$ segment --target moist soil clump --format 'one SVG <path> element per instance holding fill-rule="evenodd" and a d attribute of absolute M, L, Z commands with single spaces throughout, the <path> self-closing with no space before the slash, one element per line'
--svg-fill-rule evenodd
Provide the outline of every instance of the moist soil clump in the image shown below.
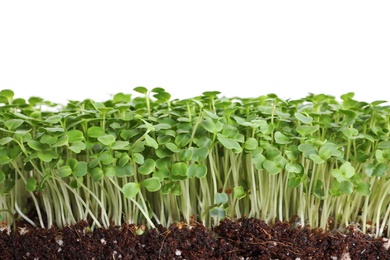
<path fill-rule="evenodd" d="M 209 228 L 198 222 L 187 224 L 181 222 L 173 224 L 168 228 L 159 225 L 154 229 L 146 230 L 142 235 L 137 235 L 137 226 L 125 224 L 119 227 L 112 226 L 107 229 L 97 228 L 91 231 L 87 222 L 83 222 L 60 229 L 55 227 L 48 229 L 36 228 L 24 223 L 19 223 L 15 232 L 3 227 L 0 233 L 0 259 L 165 259 L 390 259 L 389 242 L 388 238 L 374 238 L 359 231 L 352 225 L 344 233 L 336 230 L 324 232 L 320 229 L 311 229 L 307 227 L 295 227 L 287 222 L 277 222 L 272 225 L 268 225 L 263 221 L 252 218 L 242 218 L 234 221 L 227 219 L 221 221 L 219 225 L 213 228 Z"/>

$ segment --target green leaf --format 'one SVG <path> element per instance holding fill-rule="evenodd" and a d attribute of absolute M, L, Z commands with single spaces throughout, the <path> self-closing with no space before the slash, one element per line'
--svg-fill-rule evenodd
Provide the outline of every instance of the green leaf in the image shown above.
<path fill-rule="evenodd" d="M 113 96 L 113 102 L 116 103 L 125 103 L 130 102 L 131 98 L 131 95 L 126 94 L 122 93 L 118 93 Z"/>
<path fill-rule="evenodd" d="M 288 137 L 279 131 L 276 131 L 274 137 L 276 143 L 281 144 L 287 144 L 291 143 L 291 142 Z"/>
<path fill-rule="evenodd" d="M 68 136 L 66 135 L 62 136 L 52 145 L 52 149 L 53 148 L 64 146 L 67 146 L 68 144 Z"/>
<path fill-rule="evenodd" d="M 260 149 L 257 149 L 253 151 L 251 157 L 252 161 L 255 166 L 255 168 L 259 170 L 263 169 L 263 164 L 266 159 L 264 155 L 262 154 Z"/>
<path fill-rule="evenodd" d="M 14 92 L 12 90 L 8 89 L 4 89 L 0 91 L 0 96 L 2 96 L 8 99 L 8 100 L 12 100 L 14 96 Z"/>
<path fill-rule="evenodd" d="M 348 139 L 352 139 L 356 136 L 357 136 L 359 132 L 358 131 L 357 129 L 353 128 L 346 128 L 342 129 L 342 131 L 343 135 L 347 137 Z"/>
<path fill-rule="evenodd" d="M 228 195 L 226 193 L 222 192 L 223 193 L 216 193 L 215 196 L 215 203 L 219 205 L 223 205 L 228 203 Z"/>
<path fill-rule="evenodd" d="M 25 186 L 26 190 L 26 191 L 31 192 L 35 191 L 35 190 L 37 186 L 37 181 L 34 177 L 30 177 L 27 179 L 26 188 Z"/>
<path fill-rule="evenodd" d="M 180 154 L 179 155 L 180 160 L 184 161 L 188 161 L 192 160 L 193 156 L 193 155 L 195 148 L 191 147 L 189 149 L 185 149 L 181 150 Z"/>
<path fill-rule="evenodd" d="M 92 179 L 95 183 L 96 182 L 100 180 L 104 177 L 104 173 L 102 169 L 99 167 L 97 167 L 93 169 L 92 169 L 91 173 Z"/>
<path fill-rule="evenodd" d="M 300 173 L 303 171 L 303 168 L 301 164 L 295 163 L 287 163 L 285 167 L 287 171 L 287 172 Z"/>
<path fill-rule="evenodd" d="M 68 176 L 72 174 L 72 170 L 70 166 L 66 165 L 63 166 L 62 165 L 59 169 L 59 172 L 58 173 L 59 177 L 63 178 Z"/>
<path fill-rule="evenodd" d="M 118 140 L 120 141 L 116 141 L 112 144 L 111 149 L 116 150 L 126 150 L 128 145 L 129 145 L 129 142 L 128 141 L 124 141 Z"/>
<path fill-rule="evenodd" d="M 4 124 L 8 129 L 9 130 L 13 131 L 17 129 L 20 125 L 22 125 L 24 121 L 21 119 L 9 119 L 11 120 L 7 120 Z"/>
<path fill-rule="evenodd" d="M 106 167 L 104 167 L 104 176 L 107 177 L 112 177 L 116 176 L 116 172 L 114 167 L 110 166 Z"/>
<path fill-rule="evenodd" d="M 82 132 L 79 130 L 71 130 L 67 132 L 68 140 L 69 143 L 72 143 L 78 141 L 84 141 L 84 137 L 83 132 Z"/>
<path fill-rule="evenodd" d="M 158 100 L 164 101 L 166 102 L 167 100 L 168 102 L 171 97 L 171 95 L 167 92 L 160 92 L 158 93 L 153 95 L 153 97 L 154 97 Z"/>
<path fill-rule="evenodd" d="M 53 124 L 55 124 L 61 121 L 62 117 L 63 116 L 57 115 L 52 115 L 54 116 L 49 116 L 51 117 L 46 118 L 45 122 Z"/>
<path fill-rule="evenodd" d="M 77 154 L 81 152 L 81 151 L 86 149 L 86 147 L 85 143 L 84 143 L 80 141 L 77 141 L 75 142 L 68 148 L 72 151 Z"/>
<path fill-rule="evenodd" d="M 380 163 L 376 165 L 372 173 L 372 175 L 377 177 L 381 177 L 385 175 L 388 169 L 388 165 L 387 165 L 383 163 Z"/>
<path fill-rule="evenodd" d="M 5 138 L 0 139 L 0 145 L 5 145 L 10 142 L 14 140 L 12 137 L 3 137 Z"/>
<path fill-rule="evenodd" d="M 188 171 L 187 176 L 190 178 L 194 177 L 201 178 L 205 177 L 207 173 L 207 166 L 203 164 L 192 164 L 188 167 Z"/>
<path fill-rule="evenodd" d="M 390 141 L 381 141 L 383 142 L 379 142 L 377 148 L 380 149 L 390 149 Z"/>
<path fill-rule="evenodd" d="M 309 157 L 314 163 L 319 164 L 323 164 L 325 162 L 321 157 L 316 154 L 310 154 Z"/>
<path fill-rule="evenodd" d="M 196 139 L 195 138 L 194 143 L 198 145 L 198 147 L 205 147 L 210 148 L 212 146 L 213 142 L 210 138 L 206 136 L 201 136 L 203 137 L 198 138 L 200 139 Z"/>
<path fill-rule="evenodd" d="M 248 137 L 244 145 L 244 149 L 250 151 L 251 151 L 257 148 L 258 146 L 258 142 L 255 138 L 251 137 Z"/>
<path fill-rule="evenodd" d="M 317 154 L 317 149 L 312 145 L 307 143 L 303 143 L 298 146 L 298 150 L 302 152 L 305 157 L 309 158 L 311 154 Z"/>
<path fill-rule="evenodd" d="M 132 153 L 132 158 L 134 162 L 140 165 L 144 163 L 144 156 L 140 153 Z"/>
<path fill-rule="evenodd" d="M 146 179 L 140 183 L 144 186 L 149 192 L 155 192 L 161 189 L 161 183 L 159 178 L 157 177 L 153 177 L 151 178 Z"/>
<path fill-rule="evenodd" d="M 215 207 L 210 210 L 210 215 L 213 219 L 214 218 L 222 219 L 226 217 L 226 211 L 224 208 L 216 207 Z"/>
<path fill-rule="evenodd" d="M 272 160 L 276 158 L 281 155 L 281 151 L 280 150 L 273 147 L 270 147 L 266 149 L 266 157 L 270 160 Z"/>
<path fill-rule="evenodd" d="M 138 168 L 138 172 L 141 174 L 145 175 L 149 174 L 154 170 L 156 163 L 153 159 L 149 158 L 147 159 L 146 159 L 142 165 Z"/>
<path fill-rule="evenodd" d="M 88 167 L 86 162 L 82 161 L 81 162 L 77 162 L 74 167 L 74 175 L 78 177 L 81 177 L 86 175 L 88 170 Z"/>
<path fill-rule="evenodd" d="M 66 131 L 62 128 L 58 126 L 54 127 L 48 127 L 44 128 L 47 132 L 52 133 L 61 133 Z"/>
<path fill-rule="evenodd" d="M 187 176 L 188 167 L 186 163 L 182 162 L 178 162 L 174 164 L 173 163 L 172 169 L 172 173 L 173 175 L 182 176 Z"/>
<path fill-rule="evenodd" d="M 72 170 L 74 170 L 77 163 L 77 160 L 73 158 L 69 158 L 66 162 L 66 166 L 67 164 L 70 168 L 71 167 Z"/>
<path fill-rule="evenodd" d="M 171 173 L 168 168 L 160 168 L 160 169 L 155 172 L 154 172 L 152 176 L 155 177 L 159 178 L 160 180 L 161 181 L 167 178 L 171 175 Z"/>
<path fill-rule="evenodd" d="M 277 167 L 275 163 L 275 162 L 269 160 L 265 160 L 263 163 L 263 167 L 270 175 L 274 175 L 278 174 L 281 170 L 281 168 Z"/>
<path fill-rule="evenodd" d="M 205 109 L 203 109 L 203 113 L 204 112 L 210 117 L 213 119 L 214 119 L 218 120 L 219 118 L 216 114 L 212 112 Z"/>
<path fill-rule="evenodd" d="M 370 191 L 371 186 L 370 184 L 365 182 L 362 182 L 357 184 L 356 190 L 359 194 L 363 196 L 367 196 L 371 194 L 371 189 Z"/>
<path fill-rule="evenodd" d="M 199 162 L 202 161 L 206 160 L 207 156 L 208 156 L 209 150 L 208 148 L 203 146 L 203 147 L 198 148 L 193 150 L 192 160 Z"/>
<path fill-rule="evenodd" d="M 375 165 L 373 164 L 368 163 L 364 165 L 364 170 L 366 175 L 370 177 L 374 176 L 373 175 L 373 172 L 375 168 Z"/>
<path fill-rule="evenodd" d="M 344 194 L 351 194 L 353 191 L 353 184 L 351 182 L 347 181 L 342 181 L 340 184 L 340 191 Z"/>
<path fill-rule="evenodd" d="M 313 118 L 312 117 L 303 115 L 302 113 L 297 112 L 293 114 L 295 115 L 294 116 L 300 121 L 305 124 L 310 124 L 313 120 Z"/>
<path fill-rule="evenodd" d="M 130 164 L 130 163 L 125 164 L 127 165 L 121 166 L 117 165 L 115 168 L 116 172 L 116 176 L 119 177 L 132 176 L 133 174 L 133 169 Z"/>
<path fill-rule="evenodd" d="M 219 94 L 221 94 L 221 92 L 219 91 L 208 91 L 201 93 L 205 96 L 210 97 L 215 97 Z"/>
<path fill-rule="evenodd" d="M 378 161 L 378 162 L 382 163 L 386 162 L 386 159 L 384 155 L 384 151 L 379 149 L 375 151 L 375 156 Z"/>
<path fill-rule="evenodd" d="M 205 118 L 201 123 L 200 125 L 207 131 L 211 133 L 217 133 L 221 131 L 223 127 L 223 124 L 220 122 L 219 121 L 215 122 L 210 118 Z"/>
<path fill-rule="evenodd" d="M 152 148 L 158 149 L 158 143 L 152 138 L 147 134 L 145 136 L 145 145 L 149 146 L 150 147 L 154 147 Z"/>
<path fill-rule="evenodd" d="M 302 126 L 298 126 L 297 125 L 296 130 L 300 135 L 304 137 L 308 135 L 310 135 L 317 131 L 319 128 L 319 126 L 317 125 L 313 126 L 301 125 Z"/>
<path fill-rule="evenodd" d="M 72 179 L 69 184 L 69 186 L 75 189 L 76 189 L 80 188 L 82 183 L 83 177 L 79 177 L 79 178 Z"/>
<path fill-rule="evenodd" d="M 181 185 L 174 185 L 171 189 L 170 191 L 172 195 L 179 196 L 182 194 L 182 190 Z"/>
<path fill-rule="evenodd" d="M 355 174 L 355 170 L 353 166 L 352 166 L 350 162 L 347 162 L 343 163 L 341 167 L 340 166 L 340 170 L 344 173 L 343 174 L 346 178 L 350 178 Z"/>
<path fill-rule="evenodd" d="M 121 190 L 125 196 L 125 197 L 129 199 L 133 198 L 137 195 L 140 190 L 140 184 L 138 183 L 133 182 L 129 182 L 124 185 Z"/>
<path fill-rule="evenodd" d="M 147 92 L 147 88 L 146 88 L 142 86 L 139 86 L 133 89 L 133 90 L 137 92 L 142 94 L 146 94 Z"/>
<path fill-rule="evenodd" d="M 290 178 L 289 176 L 288 183 L 288 187 L 292 188 L 296 188 L 297 187 L 302 183 L 302 179 L 299 177 L 295 176 Z"/>
<path fill-rule="evenodd" d="M 0 165 L 9 164 L 7 163 L 11 162 L 11 158 L 9 158 L 9 157 L 5 155 L 1 155 L 0 158 Z"/>
<path fill-rule="evenodd" d="M 218 141 L 227 149 L 232 150 L 236 153 L 240 153 L 242 150 L 241 146 L 240 145 L 236 140 L 228 138 L 226 138 L 221 134 L 218 133 L 217 136 Z"/>
<path fill-rule="evenodd" d="M 300 155 L 298 148 L 296 145 L 290 145 L 288 149 L 284 151 L 286 152 L 285 153 L 287 157 L 290 161 L 294 161 L 297 160 Z"/>
<path fill-rule="evenodd" d="M 233 189 L 233 193 L 235 197 L 239 200 L 245 197 L 246 195 L 246 194 L 243 187 L 241 186 L 237 186 L 239 187 L 234 187 Z"/>
<path fill-rule="evenodd" d="M 178 134 L 175 139 L 175 143 L 178 147 L 182 148 L 188 144 L 189 143 L 191 139 L 190 135 L 186 134 Z"/>
<path fill-rule="evenodd" d="M 98 139 L 98 141 L 104 145 L 105 145 L 109 146 L 115 142 L 116 138 L 115 136 L 109 134 L 107 135 L 100 136 L 96 139 Z"/>
<path fill-rule="evenodd" d="M 106 135 L 104 129 L 100 127 L 96 126 L 92 126 L 94 127 L 90 127 L 87 131 L 87 134 L 89 137 L 96 138 Z"/>
<path fill-rule="evenodd" d="M 40 140 L 42 142 L 40 143 L 51 145 L 57 142 L 58 138 L 58 136 L 53 136 L 45 134 L 45 135 L 42 136 Z"/>
<path fill-rule="evenodd" d="M 165 146 L 171 151 L 175 153 L 177 153 L 181 151 L 181 149 L 179 149 L 174 143 L 168 142 L 170 143 L 166 143 Z"/>
<path fill-rule="evenodd" d="M 354 92 L 349 92 L 347 93 L 346 93 L 340 96 L 341 99 L 345 101 L 346 101 L 353 98 L 355 94 Z"/>
<path fill-rule="evenodd" d="M 279 155 L 272 160 L 276 165 L 278 167 L 282 169 L 285 168 L 285 164 L 286 165 L 288 161 L 281 155 Z"/>
<path fill-rule="evenodd" d="M 38 153 L 38 158 L 43 161 L 49 163 L 47 162 L 51 162 L 53 159 L 57 159 L 58 158 L 58 154 L 57 154 L 53 151 L 43 151 L 45 152 Z"/>
<path fill-rule="evenodd" d="M 169 150 L 165 148 L 161 147 L 159 148 L 155 151 L 155 152 L 158 158 L 166 158 L 171 156 L 172 154 L 173 153 Z"/>
<path fill-rule="evenodd" d="M 318 153 L 320 158 L 324 160 L 325 160 L 329 159 L 333 154 L 334 156 L 338 154 L 338 147 L 336 144 L 329 142 L 327 142 L 320 148 Z"/>
<path fill-rule="evenodd" d="M 355 169 L 354 168 L 351 164 L 350 162 L 346 162 L 341 165 L 340 169 L 335 169 L 331 172 L 332 176 L 336 178 L 338 182 L 346 181 L 352 177 L 355 173 Z"/>
<path fill-rule="evenodd" d="M 117 165 L 119 166 L 123 166 L 130 162 L 130 156 L 125 152 L 121 153 L 117 153 L 115 156 L 120 158 L 117 161 Z M 115 160 L 111 155 L 110 153 L 104 153 L 105 157 L 101 159 L 103 160 L 103 159 L 105 160 L 104 164 L 107 165 L 111 165 Z"/>
<path fill-rule="evenodd" d="M 182 194 L 181 186 L 174 183 L 175 182 L 170 182 L 161 187 L 161 192 L 162 194 L 166 194 L 171 193 L 172 195 L 179 196 Z"/>
<path fill-rule="evenodd" d="M 15 185 L 15 180 L 11 179 L 5 179 L 4 184 L 3 182 L 3 186 L 2 193 L 7 193 L 12 190 Z"/>

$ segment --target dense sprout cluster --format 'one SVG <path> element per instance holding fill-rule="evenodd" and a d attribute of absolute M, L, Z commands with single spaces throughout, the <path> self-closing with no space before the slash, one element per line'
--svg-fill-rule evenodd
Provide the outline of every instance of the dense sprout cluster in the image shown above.
<path fill-rule="evenodd" d="M 298 224 L 327 229 L 344 227 L 352 223 L 360 223 L 364 232 L 371 225 L 375 227 L 375 235 L 382 235 L 390 223 L 390 183 L 389 176 L 390 154 L 390 107 L 383 101 L 369 103 L 353 100 L 353 92 L 342 95 L 339 102 L 333 95 L 311 94 L 299 100 L 283 100 L 272 94 L 251 98 L 221 98 L 219 92 L 206 92 L 192 99 L 172 100 L 171 95 L 161 88 L 149 89 L 137 87 L 134 94 L 118 93 L 104 103 L 91 100 L 70 101 L 63 107 L 36 97 L 27 100 L 16 98 L 11 90 L 0 91 L 0 220 L 10 225 L 20 218 L 40 227 L 62 226 L 86 220 L 97 226 L 120 225 L 124 222 L 144 224 L 150 227 L 160 224 L 167 226 L 174 222 L 196 220 L 211 225 L 226 217 L 254 217 L 268 221 L 296 219 Z M 35 220 L 30 218 L 30 212 L 35 212 Z"/>

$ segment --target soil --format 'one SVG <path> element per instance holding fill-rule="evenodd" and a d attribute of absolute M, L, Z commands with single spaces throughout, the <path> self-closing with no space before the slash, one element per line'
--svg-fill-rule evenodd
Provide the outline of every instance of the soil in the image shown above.
<path fill-rule="evenodd" d="M 87 222 L 80 223 L 60 229 L 54 227 L 50 229 L 35 228 L 25 223 L 19 223 L 15 231 L 11 231 L 4 228 L 0 233 L 0 259 L 241 259 L 390 259 L 389 240 L 385 238 L 374 238 L 359 231 L 351 225 L 344 233 L 335 230 L 324 232 L 319 229 L 311 229 L 307 227 L 301 227 L 297 228 L 287 222 L 277 222 L 271 226 L 260 220 L 249 218 L 242 218 L 233 221 L 228 219 L 221 221 L 219 225 L 211 229 L 206 227 L 200 223 L 194 222 L 188 225 L 181 222 L 172 225 L 168 228 L 159 226 L 155 229 L 146 230 L 141 236 L 136 234 L 137 226 L 124 224 L 120 227 L 111 227 L 107 229 L 96 228 L 91 232 Z"/>

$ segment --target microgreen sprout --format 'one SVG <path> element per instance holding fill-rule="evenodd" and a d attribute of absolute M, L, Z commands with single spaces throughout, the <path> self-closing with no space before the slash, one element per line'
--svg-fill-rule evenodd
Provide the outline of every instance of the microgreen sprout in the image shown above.
<path fill-rule="evenodd" d="M 15 99 L 13 90 L 0 90 L 0 221 L 12 225 L 20 219 L 41 227 L 64 226 L 86 219 L 95 227 L 107 227 L 111 224 L 134 223 L 138 224 L 137 234 L 144 233 L 145 227 L 153 227 L 157 224 L 168 226 L 175 222 L 195 220 L 211 225 L 226 217 L 257 217 L 269 222 L 277 220 L 286 221 L 298 216 L 300 224 L 327 229 L 332 218 L 335 228 L 343 228 L 354 222 L 361 223 L 363 231 L 367 232 L 367 223 L 373 223 L 376 236 L 389 235 L 390 213 L 390 108 L 384 101 L 362 102 L 353 99 L 353 93 L 344 94 L 339 99 L 325 94 L 311 94 L 299 100 L 283 100 L 272 94 L 251 98 L 222 98 L 219 91 L 208 91 L 199 96 L 184 100 L 171 100 L 171 95 L 162 88 L 147 89 L 143 86 L 133 89 L 141 96 L 119 93 L 103 103 L 90 100 L 72 101 L 61 107 L 34 96 L 28 100 Z M 30 211 L 36 211 L 37 221 L 28 218 Z"/>

